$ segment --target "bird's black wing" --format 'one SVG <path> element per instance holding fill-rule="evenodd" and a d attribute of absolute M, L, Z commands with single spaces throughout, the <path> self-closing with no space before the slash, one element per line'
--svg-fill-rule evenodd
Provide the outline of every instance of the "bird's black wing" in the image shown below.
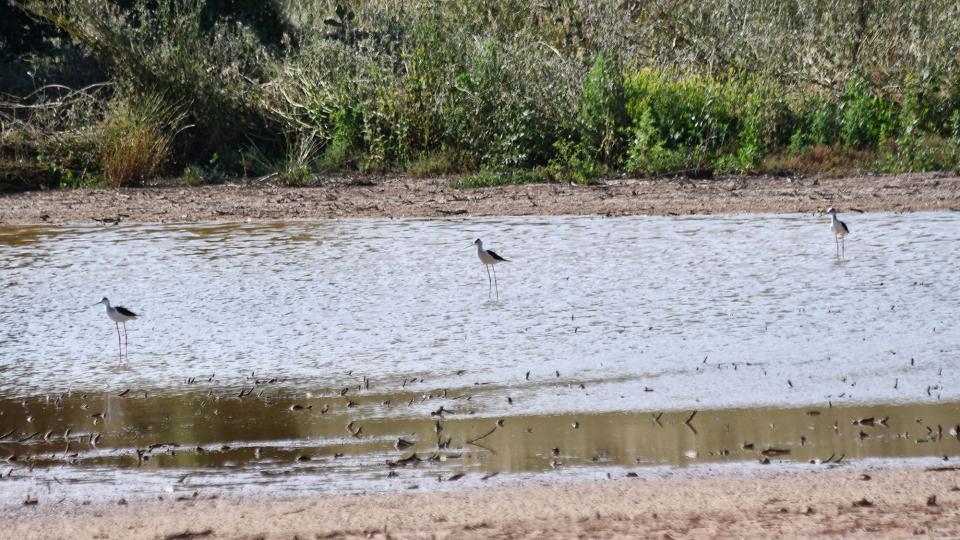
<path fill-rule="evenodd" d="M 842 221 L 838 220 L 838 221 L 844 232 L 848 234 L 849 233 L 849 229 L 847 225 Z"/>
<path fill-rule="evenodd" d="M 486 250 L 489 255 L 494 259 L 498 261 L 509 262 L 511 262 L 510 261 L 500 256 L 496 253 L 495 252 L 490 250 Z"/>
<path fill-rule="evenodd" d="M 135 317 L 138 315 L 124 307 L 120 306 L 116 306 L 116 309 L 121 315 Z"/>

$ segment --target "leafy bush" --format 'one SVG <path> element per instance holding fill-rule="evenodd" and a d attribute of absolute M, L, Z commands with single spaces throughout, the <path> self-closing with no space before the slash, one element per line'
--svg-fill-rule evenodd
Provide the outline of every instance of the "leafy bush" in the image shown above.
<path fill-rule="evenodd" d="M 842 117 L 840 132 L 840 140 L 847 147 L 860 149 L 878 146 L 895 133 L 895 124 L 896 120 L 891 103 L 879 96 L 871 90 L 867 81 L 855 75 L 848 80 L 844 90 L 840 97 L 840 106 Z"/>
<path fill-rule="evenodd" d="M 601 53 L 596 55 L 589 70 L 585 73 L 578 102 L 578 119 L 580 126 L 580 139 L 583 150 L 590 155 L 590 159 L 596 159 L 604 163 L 615 164 L 620 157 L 623 144 L 622 133 L 627 124 L 627 115 L 622 62 L 613 55 Z M 561 145 L 555 147 L 559 150 L 567 148 Z"/>
<path fill-rule="evenodd" d="M 713 162 L 723 151 L 727 150 L 737 129 L 736 117 L 727 86 L 712 79 L 697 77 L 680 78 L 668 73 L 654 70 L 641 70 L 628 74 L 625 80 L 626 109 L 633 123 L 626 170 L 645 174 L 669 172 L 682 172 L 689 169 L 699 169 Z"/>
<path fill-rule="evenodd" d="M 40 18 L 54 23 L 87 48 L 105 66 L 121 92 L 130 96 L 161 96 L 169 107 L 182 107 L 190 123 L 196 126 L 177 148 L 177 154 L 185 160 L 206 160 L 213 154 L 239 156 L 237 149 L 253 139 L 262 143 L 271 139 L 265 117 L 256 105 L 256 80 L 262 76 L 266 54 L 249 29 L 240 23 L 217 23 L 207 29 L 202 0 L 168 1 L 132 0 L 128 10 L 101 0 L 26 0 L 22 5 Z"/>
<path fill-rule="evenodd" d="M 136 181 L 166 162 L 171 172 L 188 171 L 194 182 L 251 174 L 293 184 L 312 183 L 322 171 L 393 171 L 421 175 L 481 172 L 471 183 L 513 182 L 522 170 L 536 171 L 530 176 L 587 183 L 615 171 L 639 174 L 697 174 L 762 171 L 774 168 L 831 169 L 923 170 L 956 167 L 960 135 L 960 4 L 947 0 L 836 0 L 825 10 L 821 0 L 655 0 L 627 3 L 575 0 L 411 1 L 295 2 L 236 0 L 11 0 L 50 28 L 0 43 L 29 48 L 44 59 L 12 60 L 4 68 L 12 72 L 32 66 L 11 88 L 29 88 L 67 75 L 56 68 L 79 49 L 56 34 L 68 36 L 102 66 L 116 94 L 99 96 L 116 104 L 105 121 L 101 112 L 83 125 L 83 144 L 57 145 L 67 132 L 19 121 L 3 124 L 0 152 L 31 156 L 61 177 L 108 177 L 122 183 Z M 192 128 L 173 138 L 163 157 L 150 157 L 158 136 L 142 104 L 160 99 L 163 110 L 177 110 Z M 16 107 L 44 101 L 23 89 Z M 126 141 L 117 133 L 137 133 Z"/>

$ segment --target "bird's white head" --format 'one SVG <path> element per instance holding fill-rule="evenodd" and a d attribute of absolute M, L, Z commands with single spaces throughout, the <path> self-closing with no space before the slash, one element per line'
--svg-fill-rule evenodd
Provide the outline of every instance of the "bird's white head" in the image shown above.
<path fill-rule="evenodd" d="M 837 211 L 835 208 L 831 207 L 826 211 L 826 214 L 834 215 L 835 216 L 837 212 Z"/>
<path fill-rule="evenodd" d="M 109 301 L 107 297 L 102 297 L 98 302 L 94 304 L 94 306 L 103 304 L 108 305 L 109 305 Z"/>

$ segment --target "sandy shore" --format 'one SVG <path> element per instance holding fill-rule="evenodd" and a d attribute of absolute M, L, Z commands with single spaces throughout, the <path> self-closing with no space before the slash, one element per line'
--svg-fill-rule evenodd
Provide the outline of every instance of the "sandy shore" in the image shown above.
<path fill-rule="evenodd" d="M 737 177 L 706 180 L 655 179 L 610 181 L 590 186 L 540 184 L 474 189 L 453 189 L 443 180 L 392 178 L 368 178 L 334 181 L 322 187 L 308 188 L 226 185 L 195 187 L 153 187 L 117 190 L 89 189 L 19 193 L 0 196 L 0 225 L 57 224 L 120 222 L 148 223 L 261 221 L 361 217 L 447 217 L 451 216 L 596 214 L 603 215 L 653 214 L 668 215 L 730 213 L 807 213 L 835 206 L 842 212 L 874 211 L 960 210 L 960 176 L 927 172 L 923 174 L 826 178 Z"/>
<path fill-rule="evenodd" d="M 655 478 L 642 472 L 639 477 L 596 482 L 429 493 L 408 492 L 377 495 L 225 500 L 200 495 L 189 500 L 69 505 L 45 501 L 3 513 L 3 534 L 10 538 L 56 538 L 68 533 L 73 538 L 584 538 L 823 537 L 960 537 L 960 471 L 852 465 L 831 470 L 794 467 L 787 471 L 766 470 L 747 474 L 724 472 L 673 473 Z"/>

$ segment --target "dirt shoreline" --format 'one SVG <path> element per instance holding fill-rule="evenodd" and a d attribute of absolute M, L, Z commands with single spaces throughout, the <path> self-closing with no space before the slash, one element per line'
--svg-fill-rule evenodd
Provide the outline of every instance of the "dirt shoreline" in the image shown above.
<path fill-rule="evenodd" d="M 753 176 L 702 180 L 646 179 L 613 180 L 590 186 L 562 184 L 534 184 L 472 189 L 449 188 L 446 180 L 387 177 L 337 180 L 320 187 L 304 188 L 230 184 L 198 187 L 162 186 L 116 190 L 88 189 L 30 192 L 0 196 L 0 225 L 75 224 L 131 222 L 142 223 L 226 222 L 352 218 L 436 218 L 458 216 L 521 215 L 674 215 L 732 213 L 810 213 L 835 205 L 842 212 L 960 210 L 960 177 L 947 172 L 838 178 Z"/>
<path fill-rule="evenodd" d="M 327 495 L 297 498 L 210 499 L 205 494 L 176 501 L 172 495 L 161 501 L 59 505 L 46 501 L 9 512 L 0 522 L 10 538 L 54 538 L 69 530 L 72 538 L 570 538 L 595 537 L 611 538 L 792 537 L 960 537 L 960 468 L 942 467 L 938 470 L 855 464 L 830 470 L 797 468 L 750 473 L 717 472 L 673 473 L 666 477 L 621 478 L 605 481 L 423 493 L 415 492 L 352 496 Z"/>

